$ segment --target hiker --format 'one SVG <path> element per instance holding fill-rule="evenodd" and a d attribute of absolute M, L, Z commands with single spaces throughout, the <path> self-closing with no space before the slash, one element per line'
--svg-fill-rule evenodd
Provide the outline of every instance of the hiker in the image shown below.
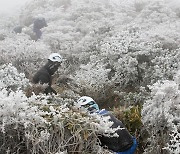
<path fill-rule="evenodd" d="M 46 95 L 47 94 L 49 93 L 53 94 L 51 93 L 57 94 L 57 92 L 51 87 L 52 83 L 52 75 L 57 71 L 63 60 L 62 56 L 60 54 L 56 53 L 53 53 L 49 56 L 48 61 L 41 69 L 40 67 L 40 70 L 34 75 L 33 79 L 33 83 L 38 84 L 36 83 L 44 84 L 48 84 L 48 86 L 45 90 Z"/>
<path fill-rule="evenodd" d="M 104 109 L 100 110 L 98 105 L 92 98 L 87 96 L 82 96 L 84 97 L 79 98 L 75 104 L 75 106 L 87 112 L 91 115 L 97 114 L 103 117 L 105 117 L 109 116 L 109 121 L 113 123 L 111 127 L 111 128 L 115 129 L 118 128 L 118 129 L 114 132 L 118 134 L 118 137 L 111 134 L 109 135 L 111 136 L 106 136 L 102 134 L 98 135 L 98 139 L 99 138 L 101 142 L 101 146 L 105 146 L 110 150 L 118 154 L 134 154 L 136 149 L 137 143 L 135 137 L 131 136 L 130 134 L 121 121 L 116 118 L 108 111 Z M 120 130 L 119 128 L 117 127 L 120 127 Z"/>
<path fill-rule="evenodd" d="M 45 18 L 42 17 L 38 17 L 40 18 L 36 18 L 34 21 L 33 26 L 33 31 L 35 34 L 35 36 L 34 40 L 36 41 L 41 38 L 42 34 L 41 29 L 48 26 L 47 25 Z"/>

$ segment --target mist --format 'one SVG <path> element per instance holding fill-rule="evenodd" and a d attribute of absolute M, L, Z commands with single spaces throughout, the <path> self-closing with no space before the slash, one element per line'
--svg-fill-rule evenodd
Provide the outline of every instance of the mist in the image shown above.
<path fill-rule="evenodd" d="M 0 14 L 2 14 L 6 15 L 11 14 L 17 11 L 19 11 L 22 6 L 26 3 L 32 1 L 30 0 L 0 0 Z"/>

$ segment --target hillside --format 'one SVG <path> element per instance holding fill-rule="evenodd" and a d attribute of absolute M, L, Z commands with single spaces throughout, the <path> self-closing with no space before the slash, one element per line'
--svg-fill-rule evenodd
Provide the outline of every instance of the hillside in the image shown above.
<path fill-rule="evenodd" d="M 105 124 L 90 118 L 85 114 L 80 112 L 73 108 L 73 103 L 81 96 L 85 95 L 93 97 L 101 108 L 105 108 L 112 111 L 119 119 L 123 121 L 131 133 L 137 137 L 139 144 L 137 153 L 154 154 L 166 153 L 175 154 L 180 154 L 180 148 L 179 140 L 180 136 L 180 116 L 179 112 L 180 106 L 179 102 L 180 92 L 179 86 L 180 80 L 179 70 L 180 58 L 180 0 L 169 0 L 90 0 L 31 0 L 18 13 L 8 17 L 1 17 L 0 22 L 0 107 L 0 151 L 12 153 L 51 153 L 55 154 L 60 153 L 109 153 L 107 150 L 100 147 L 96 136 L 98 131 L 100 131 L 100 126 Z M 54 52 L 61 54 L 65 60 L 54 77 L 53 86 L 59 95 L 47 95 L 42 94 L 44 87 L 40 85 L 32 85 L 31 81 L 34 74 L 47 60 L 48 55 Z M 47 26 L 42 29 L 42 37 L 36 41 L 32 38 L 33 20 L 40 17 L 46 18 Z M 14 27 L 22 26 L 22 32 L 17 34 L 13 32 Z M 103 128 L 108 130 L 108 126 Z"/>

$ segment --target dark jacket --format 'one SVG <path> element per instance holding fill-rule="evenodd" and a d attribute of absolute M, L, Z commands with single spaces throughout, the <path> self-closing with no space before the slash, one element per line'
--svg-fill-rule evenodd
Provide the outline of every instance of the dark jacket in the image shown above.
<path fill-rule="evenodd" d="M 36 40 L 40 39 L 42 35 L 42 33 L 40 29 L 45 28 L 43 27 L 47 27 L 47 22 L 46 24 L 45 18 L 38 18 L 34 20 L 33 28 L 33 32 L 34 32 L 36 36 Z"/>
<path fill-rule="evenodd" d="M 101 110 L 99 113 L 100 115 L 105 116 L 109 116 L 110 118 L 109 120 L 112 122 L 114 122 L 112 126 L 110 127 L 113 128 L 118 128 L 116 127 L 120 126 L 120 128 L 125 128 L 123 129 L 119 129 L 115 132 L 120 136 L 118 137 L 109 137 L 102 135 L 99 136 L 99 138 L 101 142 L 102 146 L 107 146 L 108 148 L 109 149 L 115 152 L 121 152 L 126 150 L 130 148 L 133 144 L 133 139 L 132 137 L 121 121 L 116 118 L 109 112 L 105 110 Z"/>
<path fill-rule="evenodd" d="M 48 62 L 34 75 L 33 79 L 33 83 L 38 84 L 36 83 L 44 84 L 48 84 L 48 86 L 45 90 L 46 95 L 47 94 L 49 93 L 53 93 L 57 94 L 55 90 L 51 87 L 52 83 L 52 76 L 57 70 L 59 66 L 60 65 L 55 64 L 57 63 L 51 62 L 49 59 Z"/>

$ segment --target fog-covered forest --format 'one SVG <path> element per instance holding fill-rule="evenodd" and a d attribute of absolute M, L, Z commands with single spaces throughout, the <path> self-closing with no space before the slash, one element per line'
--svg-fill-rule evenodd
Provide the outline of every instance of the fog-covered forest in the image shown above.
<path fill-rule="evenodd" d="M 81 96 L 90 96 L 99 104 L 100 108 L 104 108 L 112 112 L 117 118 L 123 122 L 132 135 L 136 136 L 138 143 L 136 154 L 180 154 L 180 148 L 180 30 L 180 0 L 67 0 L 30 0 L 15 13 L 5 15 L 0 13 L 0 154 L 67 154 L 73 154 L 77 153 L 88 154 L 108 154 L 113 153 L 100 145 L 97 135 L 100 132 L 110 132 L 109 124 L 100 120 L 96 120 L 77 110 L 73 106 L 74 102 Z M 44 95 L 44 90 L 47 85 L 33 84 L 32 79 L 33 75 L 46 63 L 48 56 L 52 53 L 59 53 L 64 59 L 62 64 L 56 73 L 53 77 L 52 87 L 57 91 L 57 95 L 52 94 Z M 33 30 L 33 22 L 38 18 L 45 18 L 47 25 L 40 29 L 40 34 L 39 38 Z"/>

